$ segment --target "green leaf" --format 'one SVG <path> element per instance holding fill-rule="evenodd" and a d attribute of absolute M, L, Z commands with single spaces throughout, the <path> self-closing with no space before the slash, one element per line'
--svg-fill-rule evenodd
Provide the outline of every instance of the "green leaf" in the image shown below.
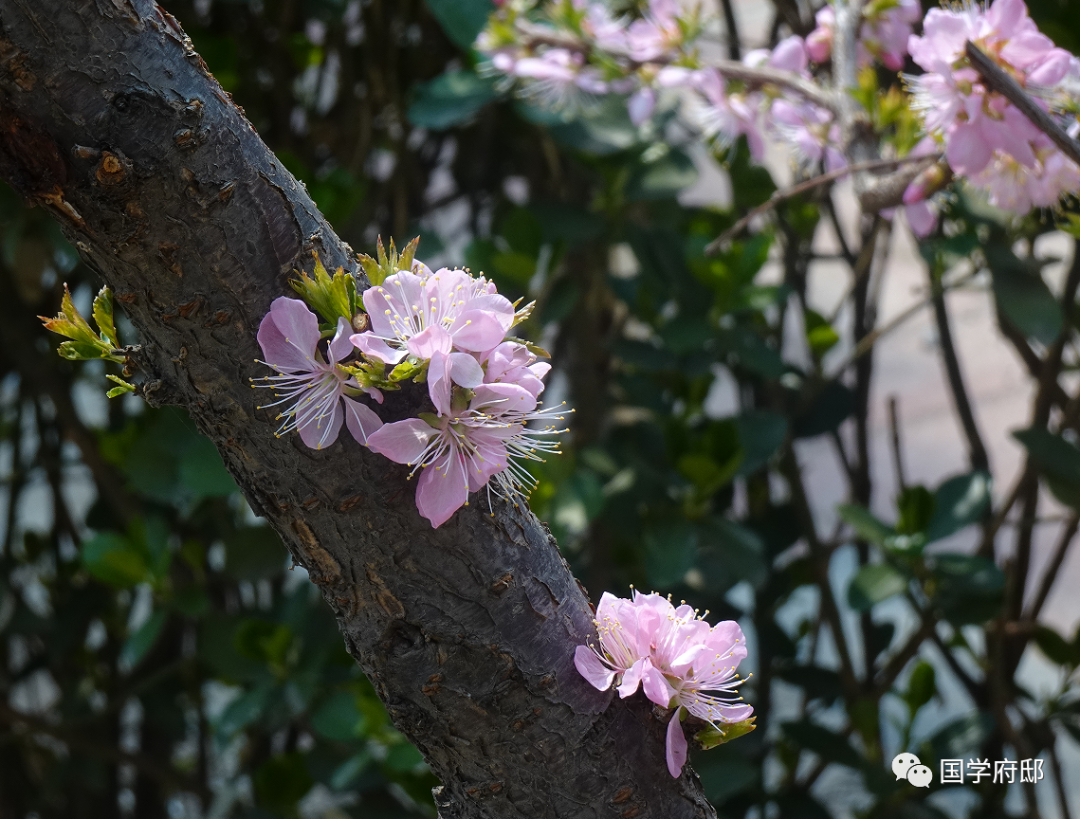
<path fill-rule="evenodd" d="M 547 127 L 553 138 L 572 149 L 597 156 L 608 156 L 628 149 L 638 144 L 638 129 L 631 123 L 624 100 L 613 95 L 601 98 L 595 110 L 588 115 L 568 122 L 556 122 Z M 536 119 L 529 116 L 527 106 L 519 104 L 518 108 L 527 118 Z"/>
<path fill-rule="evenodd" d="M 973 711 L 948 723 L 936 732 L 928 742 L 936 759 L 964 759 L 976 757 L 985 742 L 996 729 L 996 722 L 989 713 Z"/>
<path fill-rule="evenodd" d="M 694 563 L 698 546 L 698 537 L 696 529 L 692 523 L 682 518 L 651 524 L 646 527 L 643 537 L 646 553 L 645 563 L 650 582 L 657 587 L 668 587 L 679 583 Z"/>
<path fill-rule="evenodd" d="M 1004 575 L 999 567 L 990 560 L 977 556 L 949 553 L 934 554 L 930 561 L 931 572 L 934 578 L 934 601 L 953 624 L 982 623 L 996 615 L 1000 609 L 1005 582 Z"/>
<path fill-rule="evenodd" d="M 487 23 L 489 17 L 496 7 L 491 0 L 427 0 L 427 5 L 432 14 L 436 18 L 446 34 L 456 45 L 463 49 L 470 48 Z"/>
<path fill-rule="evenodd" d="M 625 191 L 628 200 L 649 200 L 673 198 L 686 188 L 694 184 L 698 178 L 698 171 L 692 160 L 683 151 L 671 150 L 655 161 L 646 163 L 639 163 L 632 167 Z"/>
<path fill-rule="evenodd" d="M 427 82 L 415 86 L 415 96 L 407 111 L 408 119 L 416 126 L 436 130 L 444 130 L 471 120 L 483 107 L 499 97 L 493 79 L 479 77 L 473 71 L 461 70 L 443 74 Z"/>
<path fill-rule="evenodd" d="M 276 683 L 266 682 L 242 694 L 231 702 L 219 716 L 214 727 L 219 737 L 227 741 L 248 726 L 261 719 L 274 698 L 277 688 Z"/>
<path fill-rule="evenodd" d="M 785 373 L 785 366 L 780 354 L 775 348 L 771 346 L 754 330 L 748 327 L 737 327 L 717 334 L 722 348 L 736 359 L 736 364 L 766 379 L 777 379 Z"/>
<path fill-rule="evenodd" d="M 788 433 L 787 419 L 778 413 L 766 411 L 753 411 L 742 414 L 735 419 L 743 455 L 738 471 L 741 476 L 755 472 L 765 466 L 784 444 Z"/>
<path fill-rule="evenodd" d="M 746 720 L 734 723 L 720 723 L 710 726 L 696 734 L 695 738 L 706 751 L 748 734 L 756 729 L 755 721 L 757 716 L 753 716 Z"/>
<path fill-rule="evenodd" d="M 43 322 L 46 329 L 74 340 L 93 347 L 100 347 L 100 338 L 91 328 L 75 307 L 68 288 L 65 283 L 60 313 L 55 317 L 51 319 L 39 317 Z"/>
<path fill-rule="evenodd" d="M 299 750 L 272 757 L 256 771 L 253 780 L 256 803 L 270 809 L 279 816 L 295 816 L 297 804 L 315 784 L 308 770 L 304 755 Z"/>
<path fill-rule="evenodd" d="M 88 343 L 80 341 L 65 341 L 60 344 L 58 348 L 58 352 L 60 356 L 68 360 L 79 361 L 94 360 L 102 358 L 103 349 L 98 343 Z"/>
<path fill-rule="evenodd" d="M 357 707 L 356 697 L 352 692 L 339 690 L 323 701 L 311 716 L 312 729 L 319 735 L 325 738 L 341 742 L 356 740 L 362 733 L 366 720 Z"/>
<path fill-rule="evenodd" d="M 911 714 L 914 715 L 919 709 L 930 701 L 936 691 L 936 673 L 933 665 L 921 659 L 913 668 L 909 677 L 907 689 L 903 697 L 909 708 Z"/>
<path fill-rule="evenodd" d="M 896 527 L 898 533 L 904 535 L 910 535 L 922 532 L 926 529 L 933 515 L 935 504 L 935 497 L 925 487 L 918 485 L 904 488 L 897 499 L 898 521 Z"/>
<path fill-rule="evenodd" d="M 1044 428 L 1034 427 L 1012 433 L 1027 450 L 1030 457 L 1044 477 L 1052 493 L 1063 503 L 1076 509 L 1080 509 L 1080 449 L 1059 435 L 1055 435 Z"/>
<path fill-rule="evenodd" d="M 877 604 L 906 590 L 908 585 L 908 580 L 900 571 L 888 564 L 874 564 L 862 567 L 853 579 L 849 587 L 848 598 L 849 605 L 857 611 L 867 611 Z"/>
<path fill-rule="evenodd" d="M 167 611 L 159 609 L 153 612 L 147 620 L 127 638 L 121 649 L 119 660 L 124 667 L 131 669 L 139 663 L 156 642 L 167 620 Z"/>
<path fill-rule="evenodd" d="M 119 347 L 113 316 L 114 311 L 112 294 L 107 286 L 103 286 L 93 301 L 92 313 L 94 320 L 98 327 L 100 336 L 110 343 L 114 348 Z"/>
<path fill-rule="evenodd" d="M 842 504 L 837 507 L 837 513 L 842 520 L 850 525 L 859 538 L 869 543 L 881 546 L 892 536 L 896 534 L 894 529 L 878 519 L 868 510 L 861 506 L 850 504 Z"/>
<path fill-rule="evenodd" d="M 976 522 L 982 518 L 991 500 L 991 478 L 988 472 L 978 471 L 948 479 L 939 486 L 934 494 L 934 511 L 926 530 L 928 543 L 939 540 L 949 536 Z"/>
<path fill-rule="evenodd" d="M 179 480 L 197 499 L 230 495 L 237 490 L 235 482 L 227 471 L 215 446 L 208 438 L 197 436 L 182 452 L 179 463 Z"/>
<path fill-rule="evenodd" d="M 1019 258 L 1009 249 L 999 245 L 990 245 L 985 250 L 991 273 L 993 289 L 999 311 L 1026 336 L 1048 346 L 1056 340 L 1063 330 L 1064 320 L 1061 307 L 1037 270 L 1029 270 Z"/>
<path fill-rule="evenodd" d="M 146 553 L 127 538 L 117 533 L 102 532 L 83 543 L 80 555 L 83 564 L 92 575 L 102 581 L 119 588 L 128 588 L 148 579 L 150 574 Z"/>
<path fill-rule="evenodd" d="M 136 387 L 128 382 L 113 374 L 106 374 L 106 378 L 118 384 L 118 386 L 110 389 L 106 394 L 109 399 L 122 395 L 136 392 Z"/>
<path fill-rule="evenodd" d="M 701 553 L 695 563 L 702 571 L 708 583 L 718 591 L 723 591 L 744 580 L 756 587 L 761 585 L 768 576 L 768 567 L 765 556 L 765 545 L 756 531 L 740 523 L 718 516 L 713 516 L 707 520 L 699 535 Z"/>
<path fill-rule="evenodd" d="M 797 415 L 793 423 L 793 431 L 796 438 L 808 438 L 827 433 L 839 427 L 841 423 L 853 414 L 855 407 L 855 393 L 847 386 L 837 381 L 830 381 L 820 392 L 809 406 Z"/>
<path fill-rule="evenodd" d="M 1036 644 L 1045 656 L 1056 664 L 1071 669 L 1076 668 L 1080 663 L 1080 648 L 1066 640 L 1054 630 L 1041 625 L 1036 628 L 1034 639 Z"/>
<path fill-rule="evenodd" d="M 340 266 L 331 277 L 316 252 L 314 256 L 314 278 L 305 271 L 300 271 L 300 278 L 290 280 L 290 285 L 313 310 L 321 316 L 325 323 L 336 329 L 340 318 L 352 321 L 359 308 L 356 292 L 356 283 L 354 278 Z"/>
<path fill-rule="evenodd" d="M 413 770 L 424 762 L 422 754 L 411 743 L 403 742 L 391 747 L 384 761 L 387 767 L 395 771 L 405 772 Z"/>
<path fill-rule="evenodd" d="M 817 312 L 807 308 L 804 312 L 804 321 L 807 343 L 812 356 L 819 360 L 823 356 L 839 342 L 839 336 L 830 324 Z"/>

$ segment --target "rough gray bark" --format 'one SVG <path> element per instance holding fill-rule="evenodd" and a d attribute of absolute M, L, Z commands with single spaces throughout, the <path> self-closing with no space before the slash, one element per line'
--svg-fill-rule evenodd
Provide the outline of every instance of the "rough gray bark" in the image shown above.
<path fill-rule="evenodd" d="M 346 437 L 326 452 L 308 450 L 295 435 L 278 441 L 271 412 L 258 409 L 248 378 L 263 375 L 255 332 L 272 299 L 288 292 L 287 277 L 317 250 L 329 267 L 355 268 L 351 253 L 326 224 L 303 188 L 283 169 L 212 77 L 175 20 L 149 0 L 0 0 L 0 174 L 28 200 L 51 210 L 80 254 L 108 283 L 143 337 L 141 359 L 148 401 L 181 405 L 216 445 L 253 508 L 270 521 L 333 607 L 349 650 L 376 686 L 397 726 L 417 744 L 444 785 L 437 794 L 442 817 L 665 817 L 714 817 L 690 768 L 676 781 L 665 771 L 663 729 L 642 696 L 623 701 L 592 689 L 573 669 L 572 650 L 593 633 L 589 604 L 546 531 L 531 513 L 500 503 L 492 517 L 477 499 L 436 531 L 416 513 L 406 469 L 370 453 Z M 384 409 L 404 417 L 421 395 L 389 395 Z"/>

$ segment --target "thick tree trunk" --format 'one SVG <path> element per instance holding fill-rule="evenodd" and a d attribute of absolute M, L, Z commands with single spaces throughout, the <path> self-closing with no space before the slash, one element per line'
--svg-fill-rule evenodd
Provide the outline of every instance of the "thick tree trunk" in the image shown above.
<path fill-rule="evenodd" d="M 334 609 L 350 652 L 375 684 L 397 726 L 417 744 L 444 785 L 437 794 L 442 817 L 712 817 L 694 775 L 671 779 L 664 765 L 663 727 L 640 696 L 623 701 L 589 687 L 573 668 L 573 649 L 593 634 L 589 604 L 544 528 L 529 511 L 498 502 L 493 517 L 479 498 L 436 531 L 416 513 L 407 470 L 345 439 L 322 453 L 306 449 L 295 435 L 278 441 L 271 411 L 258 410 L 248 377 L 264 375 L 254 334 L 272 299 L 290 291 L 285 280 L 317 250 L 328 266 L 356 267 L 350 250 L 329 228 L 302 187 L 284 170 L 212 77 L 175 20 L 148 0 L 0 0 L 0 174 L 30 202 L 49 208 L 81 255 L 110 285 L 142 336 L 147 400 L 183 406 L 217 446 L 252 506 L 272 523 Z M 389 395 L 384 410 L 403 417 L 422 395 Z"/>

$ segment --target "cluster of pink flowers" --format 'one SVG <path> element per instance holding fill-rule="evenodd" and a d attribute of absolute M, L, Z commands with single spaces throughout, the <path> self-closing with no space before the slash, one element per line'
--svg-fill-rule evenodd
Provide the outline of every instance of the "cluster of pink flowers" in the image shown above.
<path fill-rule="evenodd" d="M 1024 214 L 1033 207 L 1047 207 L 1056 204 L 1063 194 L 1080 189 L 1080 168 L 1062 155 L 1049 139 L 1003 96 L 987 88 L 965 55 L 966 42 L 971 41 L 1033 94 L 1032 99 L 1045 108 L 1053 87 L 1080 71 L 1078 60 L 1038 31 L 1022 0 L 995 0 L 987 8 L 970 2 L 960 6 L 929 11 L 925 19 L 923 36 L 911 36 L 909 46 L 912 58 L 926 73 L 908 79 L 916 109 L 921 110 L 926 130 L 944 144 L 945 156 L 952 170 L 988 192 L 991 204 Z"/>
<path fill-rule="evenodd" d="M 892 70 L 897 71 L 901 70 L 908 52 L 908 43 L 914 26 L 922 17 L 920 0 L 895 0 L 894 3 L 870 3 L 865 8 L 856 46 L 859 66 L 871 65 L 875 60 Z M 821 64 L 830 60 L 836 23 L 835 9 L 827 4 L 818 11 L 815 18 L 817 26 L 806 38 L 807 51 L 812 62 Z"/>
<path fill-rule="evenodd" d="M 800 165 L 833 171 L 845 166 L 841 131 L 832 113 L 788 87 L 732 81 L 702 57 L 697 38 L 707 29 L 698 7 L 685 7 L 674 0 L 648 0 L 636 18 L 615 16 L 606 0 L 566 0 L 538 5 L 540 0 L 504 2 L 476 46 L 489 57 L 493 70 L 520 81 L 523 93 L 539 96 L 554 107 L 579 108 L 581 100 L 607 93 L 626 94 L 631 121 L 639 126 L 651 117 L 662 94 L 673 88 L 689 94 L 688 112 L 704 137 L 725 145 L 745 136 L 753 159 L 762 161 L 767 140 L 786 145 Z M 923 20 L 920 0 L 885 0 L 864 5 L 856 46 L 859 66 L 879 64 L 900 71 L 909 55 L 926 73 L 907 79 L 914 109 L 921 112 L 929 140 L 919 144 L 918 153 L 929 154 L 944 148 L 951 171 L 987 193 L 992 204 L 1019 213 L 1056 204 L 1064 194 L 1080 191 L 1080 168 L 1060 152 L 1047 137 L 1001 95 L 987 89 L 964 55 L 965 43 L 970 39 L 1030 91 L 1036 103 L 1052 109 L 1064 80 L 1080 85 L 1080 60 L 1057 47 L 1034 26 L 1023 0 L 994 0 L 987 7 L 974 0 L 962 0 L 929 12 Z M 744 66 L 782 71 L 808 81 L 832 58 L 837 13 L 827 4 L 816 15 L 817 27 L 805 38 L 789 36 L 771 50 L 754 50 L 743 57 Z M 915 232 L 923 237 L 937 225 L 936 204 L 924 201 L 930 186 L 924 178 L 913 184 L 904 197 L 905 211 Z M 922 19 L 923 35 L 912 33 Z"/>
<path fill-rule="evenodd" d="M 667 729 L 666 752 L 668 771 L 677 778 L 686 762 L 688 742 L 680 723 L 687 713 L 715 725 L 742 722 L 750 718 L 754 710 L 735 694 L 741 680 L 735 669 L 748 654 L 742 631 L 735 621 L 723 621 L 711 627 L 686 604 L 676 607 L 667 599 L 655 594 L 644 595 L 635 591 L 629 600 L 604 593 L 597 608 L 595 621 L 601 642 L 598 649 L 580 645 L 575 652 L 575 665 L 581 675 L 598 690 L 607 690 L 614 685 L 622 698 L 633 695 L 640 687 L 653 703 L 673 710 Z"/>
<path fill-rule="evenodd" d="M 416 500 L 419 512 L 437 528 L 468 500 L 468 495 L 486 486 L 511 500 L 533 481 L 519 461 L 541 459 L 538 453 L 558 451 L 545 437 L 560 432 L 551 426 L 535 430 L 527 425 L 533 421 L 562 420 L 557 410 L 540 410 L 538 400 L 550 365 L 541 361 L 522 343 L 506 339 L 519 314 L 508 300 L 497 293 L 493 283 L 462 270 L 441 269 L 434 272 L 419 262 L 363 292 L 363 302 L 371 328 L 355 334 L 345 317 L 339 319 L 337 332 L 322 353 L 318 319 L 302 300 L 278 298 L 262 322 L 258 337 L 267 364 L 277 372 L 256 385 L 276 389 L 283 420 L 279 435 L 296 429 L 306 445 L 319 449 L 336 441 L 343 422 L 356 440 L 388 458 L 420 472 Z M 382 404 L 382 391 L 343 362 L 358 352 L 367 366 L 377 368 L 384 389 L 391 384 L 382 374 L 389 368 L 406 367 L 408 377 L 426 381 L 434 413 L 385 424 L 371 408 L 355 399 L 363 393 Z"/>

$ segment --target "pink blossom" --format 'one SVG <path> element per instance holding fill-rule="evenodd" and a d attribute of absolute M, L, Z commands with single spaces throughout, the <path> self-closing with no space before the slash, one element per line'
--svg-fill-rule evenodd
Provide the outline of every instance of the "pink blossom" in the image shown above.
<path fill-rule="evenodd" d="M 656 60 L 679 46 L 682 40 L 682 30 L 679 24 L 680 7 L 675 0 L 651 0 L 642 18 L 631 23 L 626 34 L 627 53 L 630 58 L 638 62 L 647 62 Z"/>
<path fill-rule="evenodd" d="M 793 147 L 796 155 L 803 164 L 817 164 L 823 162 L 828 172 L 843 167 L 847 162 L 838 147 L 841 142 L 840 129 L 830 112 L 806 102 L 791 102 L 783 98 L 774 100 L 771 109 L 771 125 L 778 134 Z"/>
<path fill-rule="evenodd" d="M 278 400 L 266 406 L 287 405 L 278 417 L 284 419 L 277 433 L 279 436 L 296 429 L 307 446 L 318 450 L 336 440 L 343 422 L 359 443 L 367 444 L 370 436 L 383 425 L 371 409 L 349 397 L 348 392 L 360 393 L 359 384 L 335 365 L 354 351 L 348 338 L 351 328 L 344 318 L 339 319 L 338 330 L 327 348 L 325 360 L 318 349 L 320 334 L 316 315 L 301 300 L 282 297 L 275 300 L 260 325 L 258 339 L 267 363 L 278 374 L 264 378 L 255 386 L 273 389 Z"/>
<path fill-rule="evenodd" d="M 526 57 L 517 60 L 513 67 L 514 75 L 527 81 L 522 90 L 524 95 L 534 98 L 549 108 L 574 110 L 582 104 L 582 95 L 588 96 L 608 93 L 611 89 L 598 70 L 584 64 L 584 56 L 561 48 L 550 48 L 537 57 Z"/>
<path fill-rule="evenodd" d="M 925 18 L 923 36 L 911 36 L 908 43 L 913 60 L 927 72 L 908 81 L 914 96 L 914 108 L 922 111 L 926 130 L 944 142 L 946 158 L 955 173 L 984 180 L 976 183 L 989 189 L 996 200 L 1009 203 L 1010 210 L 1029 200 L 1038 187 L 1037 199 L 1045 199 L 1053 188 L 1055 202 L 1063 189 L 1047 185 L 1036 152 L 1046 137 L 1003 97 L 985 87 L 979 74 L 969 66 L 964 50 L 967 41 L 972 41 L 1026 87 L 1053 85 L 1063 81 L 1072 69 L 1074 58 L 1038 31 L 1022 0 L 995 0 L 988 8 L 970 2 L 958 7 L 931 10 Z M 1002 188 L 1002 180 L 1022 178 L 1024 191 L 1008 195 Z M 1018 176 L 1014 166 L 1028 169 Z M 1035 101 L 1046 107 L 1037 95 Z"/>
<path fill-rule="evenodd" d="M 698 73 L 695 85 L 701 96 L 696 112 L 698 122 L 706 139 L 716 137 L 724 147 L 733 142 L 740 136 L 746 136 L 752 158 L 759 162 L 764 158 L 765 146 L 761 131 L 759 110 L 762 97 L 759 93 L 746 94 L 742 93 L 728 94 L 724 77 L 716 69 L 704 69 Z"/>
<path fill-rule="evenodd" d="M 385 425 L 368 438 L 368 447 L 393 461 L 412 466 L 412 475 L 421 470 L 416 497 L 418 511 L 436 528 L 446 522 L 456 510 L 467 503 L 468 495 L 488 485 L 490 491 L 512 500 L 524 486 L 532 486 L 532 479 L 517 461 L 523 459 L 541 460 L 537 453 L 556 451 L 551 444 L 542 441 L 537 437 L 559 433 L 553 427 L 537 430 L 526 427 L 529 421 L 555 418 L 549 411 L 522 411 L 506 406 L 509 398 L 489 385 L 480 385 L 466 409 L 458 410 L 452 404 L 447 415 L 426 419 L 410 419 Z"/>
<path fill-rule="evenodd" d="M 918 239 L 923 239 L 930 235 L 936 228 L 938 223 L 938 215 L 936 207 L 932 202 L 924 200 L 912 203 L 904 207 L 904 214 L 913 233 Z"/>
<path fill-rule="evenodd" d="M 371 330 L 352 335 L 350 340 L 367 358 L 389 364 L 397 364 L 407 355 L 429 360 L 437 350 L 451 356 L 454 366 L 474 377 L 478 372 L 461 355 L 451 355 L 451 349 L 475 353 L 491 349 L 500 343 L 514 321 L 514 307 L 506 298 L 497 294 L 494 285 L 482 277 L 474 278 L 465 271 L 441 269 L 433 273 L 421 265 L 416 272 L 402 271 L 388 277 L 381 286 L 370 288 L 363 293 L 364 304 L 371 321 Z"/>
<path fill-rule="evenodd" d="M 834 8 L 830 5 L 826 5 L 815 14 L 816 27 L 807 37 L 805 43 L 808 56 L 813 63 L 824 63 L 830 58 L 836 20 Z"/>
<path fill-rule="evenodd" d="M 863 23 L 860 29 L 860 44 L 866 51 L 875 56 L 889 69 L 896 71 L 902 69 L 913 25 L 923 17 L 920 0 L 899 0 L 896 4 L 868 17 Z"/>
<path fill-rule="evenodd" d="M 902 68 L 913 26 L 923 17 L 918 0 L 899 0 L 896 4 L 879 11 L 870 11 L 861 24 L 857 45 L 857 61 L 860 68 L 869 65 L 876 59 L 892 70 L 898 70 Z M 830 58 L 835 29 L 835 12 L 832 6 L 826 6 L 817 12 L 815 19 L 818 26 L 806 37 L 806 48 L 811 60 L 816 63 L 822 63 Z"/>
<path fill-rule="evenodd" d="M 640 686 L 648 698 L 661 707 L 674 709 L 667 730 L 666 753 L 669 772 L 677 778 L 686 760 L 687 741 L 680 724 L 684 711 L 712 724 L 740 722 L 749 718 L 754 710 L 733 695 L 740 681 L 736 668 L 747 652 L 742 631 L 734 621 L 725 621 L 711 627 L 689 606 L 674 607 L 670 601 L 655 594 L 641 595 L 635 591 L 632 600 L 624 600 L 605 593 L 598 606 L 595 621 L 600 639 L 599 650 L 580 645 L 575 651 L 575 664 L 582 676 L 598 689 L 605 690 L 616 684 L 620 697 L 631 696 Z"/>
<path fill-rule="evenodd" d="M 1046 208 L 1055 206 L 1064 195 L 1080 190 L 1080 168 L 1055 147 L 1047 137 L 1039 141 L 1033 165 L 1028 166 L 1018 162 L 1012 157 L 1002 152 L 996 153 L 992 161 L 969 180 L 971 184 L 986 191 L 991 204 L 1004 210 L 1024 214 L 1035 208 Z"/>

